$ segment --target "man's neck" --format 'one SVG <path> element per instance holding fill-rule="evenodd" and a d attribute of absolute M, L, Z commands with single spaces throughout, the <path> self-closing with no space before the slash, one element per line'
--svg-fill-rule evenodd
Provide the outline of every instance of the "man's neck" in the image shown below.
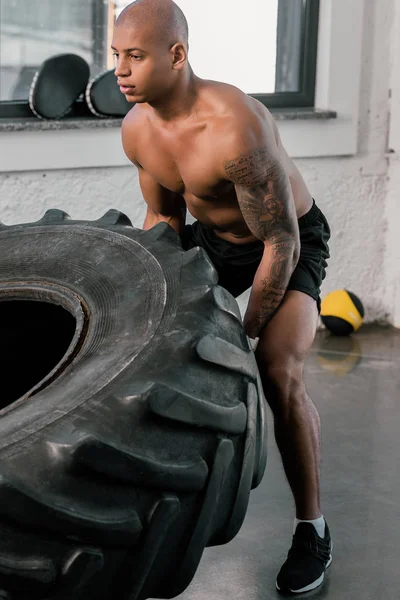
<path fill-rule="evenodd" d="M 163 98 L 149 104 L 153 110 L 156 118 L 165 123 L 170 123 L 185 119 L 192 114 L 198 97 L 198 91 L 199 79 L 194 75 L 193 71 L 189 69 L 170 92 L 170 93 Z"/>

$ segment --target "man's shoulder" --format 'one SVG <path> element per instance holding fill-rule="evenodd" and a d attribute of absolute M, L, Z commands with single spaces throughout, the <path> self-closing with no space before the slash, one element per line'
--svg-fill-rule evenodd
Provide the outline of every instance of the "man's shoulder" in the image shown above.
<path fill-rule="evenodd" d="M 122 125 L 122 129 L 128 131 L 133 130 L 140 126 L 144 124 L 146 117 L 146 111 L 141 104 L 135 104 L 132 109 L 128 112 L 123 121 Z"/>
<path fill-rule="evenodd" d="M 246 119 L 250 118 L 265 119 L 273 118 L 266 107 L 254 98 L 237 87 L 231 84 L 216 81 L 204 80 L 203 83 L 202 94 L 215 108 L 215 113 L 229 116 L 236 116 L 237 119 L 241 115 Z"/>
<path fill-rule="evenodd" d="M 146 130 L 145 125 L 147 121 L 146 112 L 140 104 L 136 104 L 125 117 L 122 124 L 122 143 L 126 154 L 131 161 L 137 166 L 140 164 L 136 160 L 138 140 L 143 138 Z"/>
<path fill-rule="evenodd" d="M 213 108 L 213 117 L 210 122 L 213 132 L 213 138 L 219 141 L 217 145 L 219 149 L 225 148 L 232 152 L 235 148 L 250 148 L 269 139 L 273 140 L 275 136 L 275 125 L 272 115 L 264 105 L 234 86 L 219 82 L 205 82 L 204 91 Z"/>

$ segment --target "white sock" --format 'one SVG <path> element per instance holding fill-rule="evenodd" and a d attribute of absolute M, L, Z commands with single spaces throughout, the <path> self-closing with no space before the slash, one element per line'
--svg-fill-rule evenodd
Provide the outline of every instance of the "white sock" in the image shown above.
<path fill-rule="evenodd" d="M 300 520 L 296 518 L 295 518 L 294 522 L 293 535 L 295 532 L 298 524 L 302 522 L 309 523 L 313 525 L 316 530 L 318 535 L 322 538 L 326 537 L 325 536 L 325 520 L 323 516 L 319 518 L 314 520 Z"/>

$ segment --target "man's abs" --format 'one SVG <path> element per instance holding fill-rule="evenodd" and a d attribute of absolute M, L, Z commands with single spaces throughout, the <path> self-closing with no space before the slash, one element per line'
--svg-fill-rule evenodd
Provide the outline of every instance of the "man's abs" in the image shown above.
<path fill-rule="evenodd" d="M 188 210 L 192 216 L 204 226 L 212 230 L 221 238 L 234 243 L 248 243 L 257 239 L 252 235 L 244 220 L 237 199 L 233 184 L 230 189 L 220 196 L 211 196 L 208 198 L 200 198 L 187 191 L 183 194 Z"/>

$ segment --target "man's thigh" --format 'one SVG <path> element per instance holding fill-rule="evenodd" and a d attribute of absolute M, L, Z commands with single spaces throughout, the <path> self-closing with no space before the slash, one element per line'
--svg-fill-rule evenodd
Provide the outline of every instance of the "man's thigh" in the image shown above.
<path fill-rule="evenodd" d="M 304 293 L 296 290 L 288 290 L 276 314 L 267 326 L 262 330 L 256 350 L 257 359 L 260 367 L 274 365 L 282 366 L 282 368 L 303 368 L 304 361 L 311 347 L 315 337 L 318 321 L 318 308 L 316 300 Z"/>

